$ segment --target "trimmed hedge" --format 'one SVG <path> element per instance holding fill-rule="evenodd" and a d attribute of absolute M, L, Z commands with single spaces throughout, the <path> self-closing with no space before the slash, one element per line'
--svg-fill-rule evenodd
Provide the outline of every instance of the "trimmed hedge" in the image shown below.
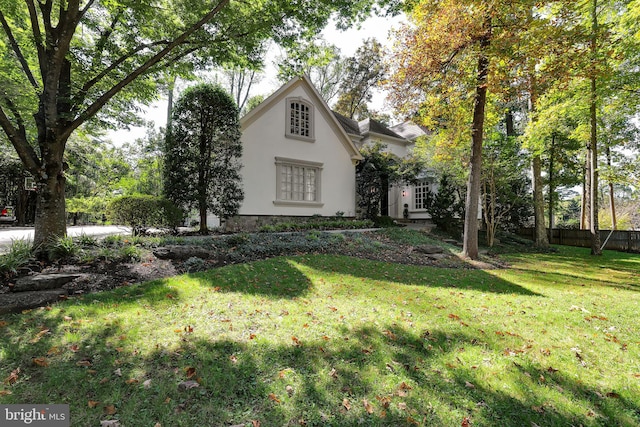
<path fill-rule="evenodd" d="M 107 206 L 107 217 L 113 223 L 131 226 L 134 230 L 134 234 L 149 227 L 167 228 L 176 228 L 183 222 L 183 212 L 170 201 L 161 197 L 157 197 L 148 195 L 134 195 L 132 196 L 124 196 L 111 200 Z"/>

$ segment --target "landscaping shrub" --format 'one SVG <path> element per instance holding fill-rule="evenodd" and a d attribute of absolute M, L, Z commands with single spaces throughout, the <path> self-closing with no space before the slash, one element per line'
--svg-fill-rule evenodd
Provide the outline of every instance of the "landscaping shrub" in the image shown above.
<path fill-rule="evenodd" d="M 397 226 L 397 225 L 394 220 L 394 219 L 389 216 L 380 216 L 375 218 L 374 223 L 376 227 L 385 228 L 393 227 Z"/>
<path fill-rule="evenodd" d="M 13 240 L 8 252 L 8 253 L 0 256 L 0 274 L 15 274 L 19 268 L 28 264 L 33 258 L 32 253 L 31 242 L 26 240 Z"/>
<path fill-rule="evenodd" d="M 67 236 L 60 238 L 50 247 L 48 251 L 49 260 L 66 259 L 72 258 L 78 255 L 81 251 L 81 247 L 75 242 L 71 236 Z"/>
<path fill-rule="evenodd" d="M 364 229 L 374 227 L 374 222 L 370 220 L 353 220 L 337 218 L 339 219 L 317 219 L 315 218 L 309 221 L 297 223 L 293 222 L 285 222 L 263 226 L 258 230 L 263 233 L 274 232 L 292 232 L 312 230 L 333 230 Z"/>
<path fill-rule="evenodd" d="M 144 232 L 148 227 L 169 228 L 175 228 L 180 225 L 183 219 L 183 212 L 171 202 L 164 198 L 146 195 L 135 195 L 133 196 L 125 196 L 112 200 L 107 207 L 107 217 L 111 222 L 131 226 L 134 234 L 139 234 Z"/>

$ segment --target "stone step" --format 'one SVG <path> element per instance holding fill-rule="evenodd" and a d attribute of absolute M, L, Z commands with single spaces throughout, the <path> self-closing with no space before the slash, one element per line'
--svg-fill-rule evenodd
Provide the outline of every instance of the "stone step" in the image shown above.
<path fill-rule="evenodd" d="M 11 288 L 11 292 L 19 292 L 40 291 L 60 288 L 64 285 L 82 276 L 79 274 L 53 273 L 51 274 L 43 274 L 21 277 L 16 282 Z"/>
<path fill-rule="evenodd" d="M 444 253 L 444 249 L 440 246 L 432 245 L 419 245 L 414 248 L 416 252 L 419 252 L 425 254 L 437 254 Z"/>
<path fill-rule="evenodd" d="M 45 306 L 58 301 L 69 295 L 65 289 L 49 289 L 51 290 L 37 291 L 30 291 L 14 293 L 8 293 L 0 294 L 0 315 L 4 314 L 20 312 L 24 310 Z"/>

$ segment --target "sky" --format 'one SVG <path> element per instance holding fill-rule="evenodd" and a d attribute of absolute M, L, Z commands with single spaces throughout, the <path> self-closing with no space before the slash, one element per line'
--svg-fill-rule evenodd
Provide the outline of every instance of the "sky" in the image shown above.
<path fill-rule="evenodd" d="M 339 47 L 343 56 L 352 56 L 366 38 L 375 38 L 382 44 L 388 48 L 392 48 L 392 41 L 389 36 L 390 31 L 399 27 L 403 21 L 403 17 L 377 17 L 373 16 L 362 23 L 359 28 L 353 28 L 346 31 L 337 30 L 332 23 L 321 33 L 324 40 Z M 271 57 L 266 58 L 265 75 L 261 81 L 252 91 L 251 96 L 260 94 L 268 96 L 279 88 L 281 84 L 276 77 L 277 72 L 273 62 L 278 52 L 274 51 Z M 156 128 L 166 127 L 166 114 L 167 102 L 164 98 L 145 108 L 144 119 L 153 121 Z M 122 130 L 110 132 L 108 136 L 111 141 L 117 145 L 127 142 L 132 142 L 136 139 L 144 137 L 146 129 L 141 127 L 134 127 L 129 130 Z M 380 111 L 389 110 L 384 104 L 385 95 L 381 92 L 377 92 L 374 96 L 372 103 L 373 108 Z"/>

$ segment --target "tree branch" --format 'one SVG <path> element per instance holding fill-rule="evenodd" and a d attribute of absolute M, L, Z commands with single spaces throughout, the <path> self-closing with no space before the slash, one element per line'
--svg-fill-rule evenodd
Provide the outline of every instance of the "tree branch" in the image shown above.
<path fill-rule="evenodd" d="M 98 83 L 111 72 L 115 70 L 127 60 L 134 56 L 134 55 L 147 48 L 162 45 L 168 45 L 170 41 L 158 41 L 153 43 L 137 46 L 134 50 L 119 58 L 109 66 L 96 75 L 96 76 L 84 84 L 79 92 L 77 97 L 74 98 L 74 104 L 77 105 L 81 104 L 89 90 Z"/>
<path fill-rule="evenodd" d="M 37 83 L 29 66 L 14 36 L 12 31 L 1 10 L 0 11 L 0 22 L 9 40 L 9 42 L 29 81 L 35 89 L 39 88 Z"/>
<path fill-rule="evenodd" d="M 101 96 L 73 121 L 69 125 L 59 137 L 66 138 L 83 123 L 96 114 L 105 104 L 125 87 L 148 70 L 159 62 L 181 44 L 190 36 L 212 19 L 228 4 L 230 0 L 221 0 L 213 9 L 174 40 L 167 46 L 115 85 Z"/>
<path fill-rule="evenodd" d="M 95 0 L 89 0 L 87 4 L 85 6 L 81 11 L 78 17 L 78 21 L 80 21 L 85 15 L 90 8 L 95 2 Z"/>
<path fill-rule="evenodd" d="M 26 0 L 27 5 L 31 22 L 32 32 L 34 36 L 34 40 L 37 51 L 38 56 L 38 60 L 40 68 L 41 77 L 45 76 L 44 75 L 44 66 L 45 62 L 44 49 L 42 35 L 39 25 L 37 13 L 33 0 Z"/>
<path fill-rule="evenodd" d="M 20 130 L 16 129 L 4 112 L 2 106 L 0 106 L 0 125 L 6 134 L 24 165 L 29 172 L 37 178 L 40 174 L 41 169 L 40 169 L 37 155 L 33 149 L 28 143 L 26 139 L 20 134 Z"/>

